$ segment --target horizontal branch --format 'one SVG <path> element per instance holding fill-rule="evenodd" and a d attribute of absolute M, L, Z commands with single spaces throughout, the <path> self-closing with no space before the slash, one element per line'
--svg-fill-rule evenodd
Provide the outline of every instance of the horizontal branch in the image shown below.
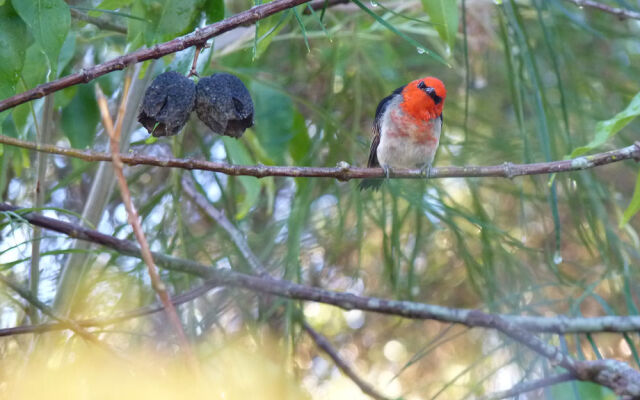
<path fill-rule="evenodd" d="M 599 10 L 616 16 L 621 19 L 640 19 L 640 12 L 636 12 L 631 10 L 620 8 L 613 7 L 608 5 L 593 1 L 589 0 L 565 0 L 572 3 L 581 8 L 586 7 Z"/>
<path fill-rule="evenodd" d="M 235 176 L 243 175 L 261 178 L 272 176 L 295 177 L 315 177 L 334 178 L 342 181 L 365 178 L 385 178 L 384 171 L 380 168 L 369 168 L 353 167 L 346 163 L 333 167 L 270 166 L 262 165 L 233 165 L 227 163 L 193 159 L 168 158 L 134 154 L 121 154 L 121 161 L 128 165 L 147 165 L 190 170 L 199 170 L 217 172 Z M 513 178 L 519 176 L 557 173 L 582 170 L 631 159 L 640 160 L 640 141 L 632 145 L 614 150 L 568 160 L 526 164 L 505 163 L 491 166 L 433 167 L 430 171 L 430 179 L 458 177 L 494 177 Z M 100 161 L 112 162 L 110 154 L 88 150 L 82 150 L 51 145 L 43 145 L 6 136 L 0 134 L 0 143 L 36 151 L 65 156 L 93 162 Z M 416 169 L 399 169 L 389 172 L 392 178 L 402 178 L 425 179 L 423 171 Z"/>
<path fill-rule="evenodd" d="M 212 285 L 239 287 L 255 291 L 294 299 L 312 301 L 333 305 L 348 310 L 355 309 L 416 319 L 434 320 L 461 324 L 472 327 L 490 327 L 491 321 L 482 321 L 477 318 L 477 310 L 446 307 L 418 302 L 390 300 L 338 292 L 307 286 L 283 280 L 266 277 L 257 277 L 227 270 L 218 270 L 196 262 L 171 256 L 158 252 L 152 252 L 154 259 L 159 267 L 198 276 L 211 281 Z M 633 332 L 640 331 L 640 316 L 569 317 L 561 315 L 554 317 L 520 316 L 500 314 L 498 317 L 532 332 L 548 332 L 561 334 L 572 333 L 619 332 Z M 139 248 L 132 242 L 116 238 L 79 225 L 50 218 L 34 213 L 22 213 L 20 208 L 4 203 L 0 203 L 0 212 L 20 213 L 21 218 L 32 224 L 64 234 L 70 237 L 102 245 L 125 255 L 141 258 Z"/>
<path fill-rule="evenodd" d="M 110 72 L 123 69 L 130 65 L 152 59 L 157 59 L 193 46 L 199 46 L 213 37 L 245 24 L 251 24 L 283 10 L 305 3 L 311 0 L 277 0 L 255 7 L 199 29 L 194 32 L 154 46 L 150 48 L 141 49 L 88 68 L 85 68 L 81 71 L 41 85 L 13 96 L 0 102 L 0 112 L 29 101 L 34 100 L 71 86 L 83 83 L 87 83 Z"/>

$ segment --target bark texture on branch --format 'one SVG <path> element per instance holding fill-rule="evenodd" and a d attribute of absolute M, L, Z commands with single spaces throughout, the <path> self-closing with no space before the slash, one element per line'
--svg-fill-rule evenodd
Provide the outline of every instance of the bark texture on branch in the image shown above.
<path fill-rule="evenodd" d="M 235 176 L 252 176 L 260 178 L 274 176 L 290 177 L 333 178 L 343 181 L 365 178 L 382 178 L 386 176 L 382 168 L 372 168 L 352 167 L 346 162 L 335 167 L 312 167 L 249 165 L 233 165 L 228 163 L 194 159 L 164 158 L 133 154 L 120 154 L 123 163 L 129 165 L 148 165 L 172 168 L 217 172 Z M 568 160 L 525 164 L 516 164 L 508 162 L 494 166 L 431 167 L 429 179 L 459 177 L 501 177 L 510 179 L 518 176 L 546 174 L 583 170 L 631 159 L 640 160 L 640 141 L 632 145 L 614 150 Z M 0 143 L 37 151 L 77 158 L 86 161 L 112 161 L 110 154 L 88 150 L 81 150 L 50 145 L 44 145 L 0 135 Z M 398 169 L 390 172 L 390 177 L 400 178 L 425 179 L 424 172 L 418 169 Z"/>

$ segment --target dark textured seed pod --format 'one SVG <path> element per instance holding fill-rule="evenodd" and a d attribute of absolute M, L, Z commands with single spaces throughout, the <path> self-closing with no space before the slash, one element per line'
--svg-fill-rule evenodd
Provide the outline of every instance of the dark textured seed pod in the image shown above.
<path fill-rule="evenodd" d="M 157 76 L 146 91 L 138 117 L 138 121 L 155 137 L 176 135 L 186 123 L 195 105 L 196 90 L 194 82 L 179 73 L 168 71 Z"/>
<path fill-rule="evenodd" d="M 254 111 L 253 102 L 249 92 L 241 80 L 233 75 L 225 73 L 217 73 L 199 80 L 196 89 L 196 111 L 199 119 L 203 121 L 211 130 L 217 133 L 238 138 L 243 134 L 245 130 L 253 125 L 253 115 Z"/>

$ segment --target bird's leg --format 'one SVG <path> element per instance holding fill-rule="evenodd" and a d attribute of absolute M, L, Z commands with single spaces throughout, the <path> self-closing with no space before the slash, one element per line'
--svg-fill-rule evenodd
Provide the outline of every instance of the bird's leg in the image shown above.
<path fill-rule="evenodd" d="M 385 164 L 386 165 L 382 165 L 382 168 L 385 174 L 387 180 L 389 180 L 390 176 L 390 168 L 389 166 Z"/>
<path fill-rule="evenodd" d="M 424 177 L 428 179 L 430 179 L 431 175 L 432 163 L 430 162 L 426 164 L 421 168 L 421 172 Z"/>

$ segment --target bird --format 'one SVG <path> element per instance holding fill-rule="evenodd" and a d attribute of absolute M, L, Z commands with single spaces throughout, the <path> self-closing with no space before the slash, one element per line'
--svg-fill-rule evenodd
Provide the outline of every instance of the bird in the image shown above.
<path fill-rule="evenodd" d="M 377 107 L 373 127 L 373 134 L 367 166 L 371 168 L 376 167 L 382 167 L 388 179 L 390 170 L 404 168 L 420 168 L 429 178 L 431 166 L 439 144 L 443 121 L 443 109 L 446 96 L 446 88 L 442 81 L 437 78 L 431 76 L 415 80 L 395 90 L 388 96 L 381 100 Z M 362 180 L 359 186 L 360 190 L 371 189 L 377 190 L 384 181 L 379 178 L 368 178 Z"/>

